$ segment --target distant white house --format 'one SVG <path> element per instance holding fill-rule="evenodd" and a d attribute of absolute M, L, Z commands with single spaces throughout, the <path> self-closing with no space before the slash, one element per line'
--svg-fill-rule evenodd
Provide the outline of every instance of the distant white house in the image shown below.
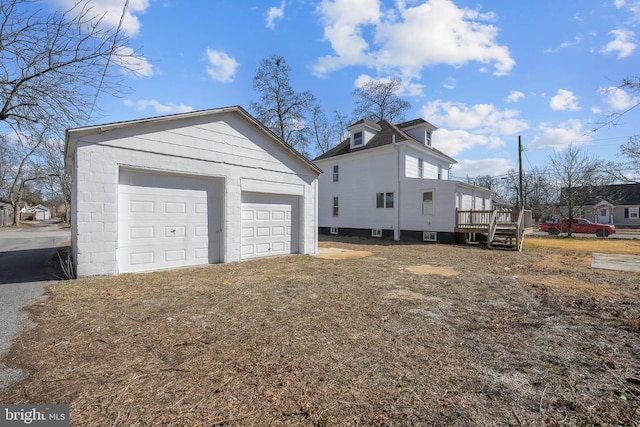
<path fill-rule="evenodd" d="M 319 179 L 318 219 L 320 233 L 331 234 L 379 237 L 396 240 L 414 240 L 452 243 L 456 242 L 456 210 L 492 211 L 493 192 L 485 188 L 450 180 L 449 170 L 457 161 L 431 146 L 431 135 L 437 128 L 422 118 L 394 125 L 384 120 L 377 123 L 361 120 L 348 127 L 349 138 L 313 161 L 325 172 Z"/>
<path fill-rule="evenodd" d="M 317 178 L 321 170 L 277 137 L 241 107 L 228 107 L 201 111 L 72 129 L 66 133 L 66 169 L 72 173 L 71 244 L 78 276 L 103 275 L 156 270 L 200 264 L 232 262 L 273 255 L 317 253 Z"/>

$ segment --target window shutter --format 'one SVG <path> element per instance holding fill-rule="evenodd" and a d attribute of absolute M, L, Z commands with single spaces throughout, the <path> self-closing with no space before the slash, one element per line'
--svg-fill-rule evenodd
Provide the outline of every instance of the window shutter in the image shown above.
<path fill-rule="evenodd" d="M 624 218 L 629 218 L 629 208 L 625 208 L 624 211 Z"/>

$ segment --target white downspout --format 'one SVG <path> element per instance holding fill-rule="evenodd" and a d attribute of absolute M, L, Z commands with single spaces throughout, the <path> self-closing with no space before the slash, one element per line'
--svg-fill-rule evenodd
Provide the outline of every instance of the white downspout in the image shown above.
<path fill-rule="evenodd" d="M 394 241 L 400 241 L 401 217 L 400 213 L 401 211 L 401 201 L 402 201 L 400 192 L 401 188 L 401 161 L 400 150 L 396 143 L 396 138 L 394 133 L 392 136 L 392 144 L 396 150 L 397 156 L 397 212 L 396 225 L 394 231 Z"/>

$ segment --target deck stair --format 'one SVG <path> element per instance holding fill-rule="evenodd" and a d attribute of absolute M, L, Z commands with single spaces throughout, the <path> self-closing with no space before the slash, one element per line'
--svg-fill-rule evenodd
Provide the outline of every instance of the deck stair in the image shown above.
<path fill-rule="evenodd" d="M 458 210 L 456 213 L 456 233 L 468 233 L 469 236 L 480 234 L 486 237 L 487 247 L 497 249 L 508 249 L 521 251 L 525 235 L 533 232 L 532 221 L 532 212 L 529 210 L 516 211 L 512 210 L 474 211 L 476 210 L 462 211 Z"/>

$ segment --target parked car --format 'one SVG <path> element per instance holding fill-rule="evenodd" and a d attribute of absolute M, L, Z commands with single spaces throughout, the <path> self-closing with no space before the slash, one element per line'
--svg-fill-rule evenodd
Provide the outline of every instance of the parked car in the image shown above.
<path fill-rule="evenodd" d="M 595 234 L 599 237 L 606 237 L 616 232 L 615 225 L 594 223 L 584 218 L 574 218 L 572 226 L 572 233 Z M 539 224 L 540 231 L 547 232 L 551 235 L 557 235 L 562 232 L 565 233 L 568 231 L 567 223 L 567 219 L 563 218 L 560 222 L 543 223 Z"/>

